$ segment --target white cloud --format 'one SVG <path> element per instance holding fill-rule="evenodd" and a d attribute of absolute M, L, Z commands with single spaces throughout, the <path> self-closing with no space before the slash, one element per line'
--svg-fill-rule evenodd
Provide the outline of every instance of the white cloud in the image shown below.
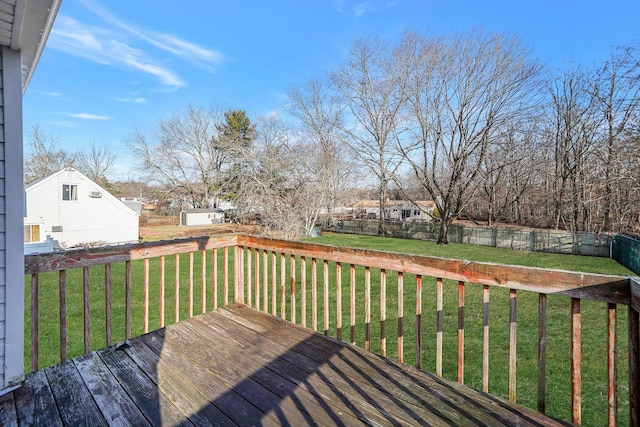
<path fill-rule="evenodd" d="M 133 98 L 114 98 L 115 101 L 126 103 L 146 103 L 147 101 L 147 99 L 143 97 L 137 97 Z"/>
<path fill-rule="evenodd" d="M 354 14 L 358 17 L 366 13 L 370 12 L 374 10 L 374 9 L 373 5 L 372 7 L 369 1 L 365 1 L 354 6 L 353 9 Z"/>
<path fill-rule="evenodd" d="M 124 41 L 117 32 L 107 29 L 84 24 L 68 16 L 58 16 L 57 25 L 52 31 L 47 45 L 54 49 L 99 63 L 142 72 L 157 77 L 163 84 L 177 88 L 187 84 L 172 70 L 161 65 L 141 50 L 131 46 Z"/>
<path fill-rule="evenodd" d="M 98 115 L 87 113 L 67 113 L 66 115 L 71 117 L 89 120 L 110 120 L 111 118 L 110 116 Z"/>
<path fill-rule="evenodd" d="M 62 96 L 62 94 L 58 92 L 48 91 L 36 91 L 39 93 L 43 95 L 54 97 L 58 97 Z"/>
<path fill-rule="evenodd" d="M 225 58 L 220 52 L 200 46 L 182 39 L 175 35 L 149 30 L 142 29 L 133 25 L 129 24 L 115 16 L 106 9 L 92 0 L 84 0 L 83 2 L 86 7 L 106 22 L 121 30 L 125 30 L 128 34 L 133 35 L 139 39 L 153 46 L 190 62 L 198 62 L 207 64 L 208 66 L 217 65 Z"/>

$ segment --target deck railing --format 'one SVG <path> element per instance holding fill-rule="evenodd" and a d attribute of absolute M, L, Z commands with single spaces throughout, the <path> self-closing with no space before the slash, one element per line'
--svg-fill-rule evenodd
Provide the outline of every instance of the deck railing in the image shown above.
<path fill-rule="evenodd" d="M 584 374 L 595 379 L 596 385 L 589 385 L 589 400 L 593 390 L 604 389 L 608 424 L 613 425 L 628 417 L 629 425 L 638 425 L 640 409 L 640 281 L 623 277 L 549 270 L 346 248 L 241 235 L 229 235 L 26 256 L 24 273 L 31 278 L 30 296 L 31 370 L 40 369 L 40 343 L 58 342 L 61 363 L 71 357 L 124 339 L 231 302 L 242 303 L 347 342 L 489 392 L 500 395 L 581 425 L 582 421 Z M 549 382 L 556 388 L 567 389 L 560 400 L 548 402 Z M 618 322 L 620 307 L 628 306 L 628 322 Z M 67 351 L 72 341 L 82 340 L 82 350 Z M 83 320 L 70 330 L 69 321 L 81 316 Z M 41 335 L 44 321 L 50 333 L 58 337 Z M 560 407 L 566 401 L 565 409 L 549 411 L 549 403 Z M 67 299 L 74 299 L 79 307 L 71 306 Z M 74 290 L 68 290 L 74 273 Z M 51 302 L 52 292 L 58 301 Z"/>

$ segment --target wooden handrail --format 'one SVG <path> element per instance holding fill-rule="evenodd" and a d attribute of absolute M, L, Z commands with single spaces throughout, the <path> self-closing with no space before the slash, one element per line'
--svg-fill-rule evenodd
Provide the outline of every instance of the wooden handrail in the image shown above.
<path fill-rule="evenodd" d="M 482 284 L 482 325 L 482 390 L 489 392 L 489 301 L 490 287 L 507 288 L 509 293 L 508 393 L 509 400 L 516 401 L 517 379 L 517 300 L 519 291 L 535 292 L 538 296 L 538 384 L 537 407 L 540 412 L 546 412 L 547 340 L 547 295 L 560 295 L 570 297 L 571 346 L 571 422 L 579 425 L 582 421 L 582 358 L 581 339 L 582 331 L 581 300 L 591 300 L 607 303 L 608 420 L 610 425 L 617 425 L 618 394 L 616 348 L 616 304 L 629 305 L 629 354 L 630 420 L 633 426 L 638 422 L 639 405 L 638 374 L 639 367 L 638 308 L 640 304 L 640 283 L 624 277 L 505 265 L 329 246 L 240 235 L 237 243 L 247 249 L 280 255 L 283 260 L 286 253 L 290 258 L 291 304 L 296 304 L 292 294 L 295 287 L 295 256 L 313 259 L 311 268 L 313 323 L 314 330 L 318 302 L 314 284 L 316 280 L 316 261 L 323 263 L 323 330 L 327 335 L 332 321 L 337 339 L 342 340 L 341 265 L 350 264 L 350 289 L 355 287 L 355 266 L 364 266 L 364 347 L 371 349 L 371 268 L 380 269 L 379 343 L 378 352 L 387 357 L 387 279 L 392 271 L 397 272 L 397 360 L 402 362 L 404 358 L 404 274 L 416 274 L 416 367 L 422 366 L 422 276 L 436 277 L 436 322 L 435 363 L 436 375 L 443 375 L 443 280 L 454 280 L 458 282 L 458 381 L 464 384 L 465 362 L 465 283 Z M 334 320 L 329 320 L 329 262 L 335 262 L 336 311 Z M 281 295 L 281 317 L 285 317 L 285 296 Z M 355 326 L 351 320 L 351 343 L 355 342 Z M 350 303 L 350 320 L 355 316 L 354 303 Z M 290 307 L 292 314 L 290 320 L 295 321 L 294 307 Z M 350 290 L 350 300 L 355 300 L 354 290 Z M 283 274 L 286 265 L 282 263 L 279 270 Z"/>
<path fill-rule="evenodd" d="M 400 271 L 404 273 L 435 277 L 469 283 L 549 294 L 557 294 L 576 298 L 629 305 L 630 301 L 630 292 L 629 281 L 626 277 L 530 267 L 515 266 L 482 262 L 461 260 L 342 247 L 243 235 L 238 235 L 238 244 L 241 246 L 314 258 L 346 264 L 365 265 L 372 268 Z"/>
<path fill-rule="evenodd" d="M 468 310 L 465 291 L 466 284 L 481 285 L 482 331 L 481 387 L 484 392 L 490 392 L 489 358 L 490 354 L 489 316 L 490 288 L 503 288 L 509 295 L 508 314 L 508 398 L 516 402 L 518 346 L 518 299 L 527 292 L 536 292 L 538 301 L 537 410 L 546 413 L 547 373 L 547 295 L 569 296 L 571 375 L 571 421 L 581 424 L 582 356 L 581 341 L 582 329 L 581 300 L 591 300 L 606 303 L 607 404 L 609 425 L 616 425 L 619 397 L 616 323 L 617 305 L 628 305 L 629 389 L 629 419 L 633 426 L 640 421 L 640 280 L 616 276 L 572 272 L 348 248 L 243 235 L 226 235 L 78 250 L 49 254 L 25 256 L 25 275 L 31 277 L 32 342 L 31 353 L 32 369 L 39 369 L 39 341 L 43 339 L 39 321 L 40 312 L 39 293 L 42 289 L 39 278 L 40 273 L 59 271 L 60 331 L 60 359 L 65 362 L 68 353 L 67 308 L 68 270 L 82 270 L 83 352 L 91 350 L 91 282 L 98 282 L 89 271 L 92 266 L 104 265 L 105 337 L 107 346 L 112 343 L 113 309 L 122 302 L 112 300 L 113 279 L 112 264 L 125 262 L 125 337 L 131 338 L 132 306 L 143 306 L 142 330 L 146 331 L 165 325 L 165 257 L 173 255 L 175 260 L 174 296 L 175 322 L 180 320 L 180 293 L 186 285 L 188 317 L 194 316 L 194 292 L 200 292 L 202 298 L 200 311 L 205 312 L 209 294 L 212 308 L 218 308 L 218 255 L 222 258 L 222 303 L 237 301 L 310 328 L 357 345 L 358 340 L 365 348 L 404 362 L 406 345 L 415 347 L 415 366 L 422 369 L 425 349 L 423 338 L 425 317 L 423 295 L 425 286 L 435 285 L 434 341 L 425 344 L 435 357 L 435 374 L 442 376 L 452 349 L 445 348 L 445 314 L 457 318 L 457 380 L 465 384 L 465 342 L 471 335 L 464 336 Z M 444 304 L 448 280 L 457 282 L 457 314 L 448 312 L 450 301 Z M 149 324 L 149 312 L 155 309 L 149 297 L 152 288 L 158 290 L 160 321 L 158 326 Z M 188 283 L 180 284 L 180 254 L 188 254 Z M 131 263 L 142 259 L 144 278 L 131 279 Z M 158 259 L 158 284 L 151 280 L 151 259 Z M 132 288 L 143 285 L 143 301 L 132 301 Z M 374 269 L 380 276 L 373 279 L 379 286 L 372 295 L 372 274 Z M 195 271 L 195 252 L 199 252 L 200 271 Z M 407 295 L 415 295 L 415 306 L 409 306 Z M 388 307 L 392 297 L 397 292 L 396 307 Z M 349 285 L 343 284 L 343 272 L 348 277 Z M 208 251 L 211 255 L 212 265 L 208 270 Z M 343 290 L 350 300 L 343 304 Z M 307 302 L 307 281 L 311 299 Z"/>
<path fill-rule="evenodd" d="M 236 246 L 237 242 L 237 235 L 223 235 L 221 236 L 205 236 L 165 241 L 151 242 L 92 248 L 75 249 L 62 252 L 29 255 L 25 256 L 25 275 L 35 274 L 84 267 L 142 259 L 159 257 L 163 255 L 171 255 Z"/>

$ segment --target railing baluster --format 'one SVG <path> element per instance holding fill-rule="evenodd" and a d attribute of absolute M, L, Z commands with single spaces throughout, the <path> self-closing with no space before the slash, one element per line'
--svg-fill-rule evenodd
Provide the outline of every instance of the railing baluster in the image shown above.
<path fill-rule="evenodd" d="M 223 278 L 224 282 L 223 289 L 223 302 L 225 306 L 229 304 L 229 260 L 228 247 L 225 246 L 223 256 Z"/>
<path fill-rule="evenodd" d="M 84 331 L 84 354 L 88 354 L 90 351 L 90 290 L 90 284 L 89 267 L 85 266 L 83 269 L 83 299 Z"/>
<path fill-rule="evenodd" d="M 60 323 L 60 356 L 61 364 L 67 360 L 67 309 L 66 286 L 66 270 L 59 270 L 59 299 L 60 311 L 59 315 Z"/>
<path fill-rule="evenodd" d="M 350 263 L 350 341 L 351 345 L 356 346 L 356 331 L 355 327 L 356 319 L 356 296 L 355 281 L 356 283 L 355 274 L 355 265 Z"/>
<path fill-rule="evenodd" d="M 318 319 L 318 306 L 317 283 L 317 262 L 316 258 L 312 258 L 311 272 L 312 278 L 311 277 L 312 283 L 312 329 L 315 333 L 317 331 Z"/>
<path fill-rule="evenodd" d="M 296 322 L 296 288 L 295 259 L 295 255 L 291 254 L 290 257 L 290 302 L 291 322 L 295 324 Z"/>
<path fill-rule="evenodd" d="M 386 270 L 381 268 L 380 275 L 380 354 L 384 357 L 386 357 Z"/>
<path fill-rule="evenodd" d="M 268 303 L 268 251 L 264 250 L 263 251 L 263 307 L 263 311 L 267 314 L 269 310 Z"/>
<path fill-rule="evenodd" d="M 125 337 L 127 340 L 131 338 L 131 261 L 127 260 L 125 263 Z"/>
<path fill-rule="evenodd" d="M 483 339 L 482 343 L 483 347 L 482 353 L 482 390 L 488 393 L 489 379 L 489 308 L 489 299 L 490 295 L 489 286 L 485 285 L 483 287 Z"/>
<path fill-rule="evenodd" d="M 37 371 L 39 368 L 39 278 L 38 274 L 31 274 L 31 332 L 32 336 L 31 345 L 31 367 L 32 371 Z"/>
<path fill-rule="evenodd" d="M 180 272 L 179 274 L 180 267 L 180 263 L 179 254 L 175 254 L 174 257 L 174 315 L 175 321 L 177 324 L 180 320 Z"/>
<path fill-rule="evenodd" d="M 572 416 L 572 422 L 577 425 L 581 425 L 581 308 L 580 299 L 576 298 L 571 298 L 571 360 L 571 394 Z"/>
<path fill-rule="evenodd" d="M 616 317 L 617 309 L 616 304 L 608 303 L 607 306 L 607 354 L 608 388 L 608 421 L 610 426 L 614 426 L 618 424 L 617 419 L 617 347 L 616 322 Z"/>
<path fill-rule="evenodd" d="M 417 274 L 416 279 L 416 369 L 422 369 L 422 276 Z"/>
<path fill-rule="evenodd" d="M 336 317 L 337 339 L 342 341 L 342 298 L 341 263 L 336 261 Z"/>
<path fill-rule="evenodd" d="M 458 353 L 457 374 L 458 382 L 464 385 L 464 348 L 465 344 L 464 337 L 464 304 L 465 284 L 463 281 L 459 281 L 458 284 Z"/>
<path fill-rule="evenodd" d="M 254 258 L 255 268 L 254 267 L 255 275 L 254 279 L 255 293 L 255 307 L 258 311 L 260 308 L 260 251 L 256 247 L 254 254 L 255 254 Z"/>
<path fill-rule="evenodd" d="M 246 285 L 247 291 L 247 298 L 246 302 L 249 307 L 251 307 L 253 302 L 252 293 L 252 285 L 253 287 L 252 278 L 252 254 L 253 248 L 250 247 L 246 249 L 247 253 L 247 281 Z M 243 255 L 244 257 L 244 250 Z"/>
<path fill-rule="evenodd" d="M 212 257 L 212 307 L 214 310 L 218 308 L 218 249 L 214 247 Z"/>
<path fill-rule="evenodd" d="M 144 261 L 143 284 L 143 308 L 144 312 L 143 319 L 143 332 L 146 333 L 149 331 L 149 258 L 145 258 Z"/>
<path fill-rule="evenodd" d="M 323 260 L 323 297 L 324 321 L 323 326 L 324 334 L 327 335 L 329 334 L 329 267 L 328 260 Z"/>
<path fill-rule="evenodd" d="M 539 293 L 539 313 L 538 342 L 538 399 L 537 408 L 540 413 L 545 413 L 546 409 L 546 355 L 547 333 L 547 322 L 546 317 L 547 307 L 546 294 Z"/>
<path fill-rule="evenodd" d="M 370 352 L 371 349 L 371 280 L 370 267 L 365 265 L 365 297 L 364 301 L 365 317 L 365 349 Z"/>
<path fill-rule="evenodd" d="M 273 250 L 271 253 L 272 257 L 272 272 L 271 276 L 272 282 L 272 290 L 271 294 L 272 308 L 272 315 L 276 317 L 277 309 L 277 297 L 276 288 L 277 266 L 277 258 L 276 254 Z"/>
<path fill-rule="evenodd" d="M 206 313 L 206 278 L 207 274 L 206 269 L 206 250 L 202 250 L 201 253 L 201 313 Z"/>
<path fill-rule="evenodd" d="M 306 311 L 307 297 L 306 268 L 306 256 L 301 256 L 300 278 L 301 282 L 301 316 L 302 326 L 306 328 L 307 326 Z"/>
<path fill-rule="evenodd" d="M 442 370 L 443 334 L 443 278 L 437 278 L 436 283 L 436 375 L 441 377 L 443 372 Z"/>
<path fill-rule="evenodd" d="M 640 425 L 640 313 L 631 305 L 628 311 L 628 328 L 629 376 L 629 425 Z"/>
<path fill-rule="evenodd" d="M 112 345 L 112 311 L 111 272 L 111 264 L 106 262 L 105 267 L 105 319 L 106 345 L 107 347 Z"/>
<path fill-rule="evenodd" d="M 194 281 L 194 255 L 192 251 L 189 254 L 189 264 L 188 287 L 188 318 L 193 317 L 193 303 Z"/>
<path fill-rule="evenodd" d="M 235 290 L 234 301 L 238 301 L 244 304 L 245 302 L 245 289 L 244 291 L 245 282 L 244 277 L 245 279 L 245 258 L 244 256 L 245 252 L 245 248 L 242 246 L 238 246 L 235 252 L 236 257 L 234 261 L 236 266 L 235 270 Z"/>
<path fill-rule="evenodd" d="M 159 294 L 160 292 L 159 299 L 159 324 L 160 328 L 164 327 L 165 307 L 165 256 L 160 256 L 160 279 Z"/>
<path fill-rule="evenodd" d="M 397 349 L 397 355 L 399 363 L 404 363 L 403 321 L 404 309 L 404 300 L 403 296 L 404 292 L 403 279 L 403 272 L 398 272 L 397 284 L 398 300 L 397 318 L 398 326 Z"/>
<path fill-rule="evenodd" d="M 515 289 L 510 289 L 509 298 L 509 401 L 516 402 L 516 373 L 517 351 L 517 320 L 516 316 L 517 302 L 517 293 Z"/>
<path fill-rule="evenodd" d="M 284 251 L 280 255 L 280 288 L 281 318 L 286 320 L 286 291 L 285 286 L 286 280 L 285 276 L 286 272 L 285 265 L 286 261 Z"/>

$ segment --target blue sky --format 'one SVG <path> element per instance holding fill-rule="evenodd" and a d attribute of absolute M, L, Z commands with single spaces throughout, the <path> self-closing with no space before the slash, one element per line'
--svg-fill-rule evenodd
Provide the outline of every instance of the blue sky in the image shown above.
<path fill-rule="evenodd" d="M 379 0 L 360 1 L 338 0 L 257 0 L 248 1 L 184 0 L 63 0 L 53 29 L 24 99 L 25 139 L 35 124 L 48 134 L 58 138 L 58 147 L 70 151 L 94 143 L 110 147 L 119 157 L 110 179 L 122 179 L 136 175 L 130 156 L 124 147 L 124 140 L 136 129 L 153 138 L 158 121 L 185 110 L 186 104 L 222 109 L 244 109 L 255 123 L 260 117 L 282 109 L 289 88 L 322 75 L 343 62 L 353 39 L 372 34 L 394 40 L 407 29 L 436 33 L 463 32 L 476 28 L 518 36 L 532 51 L 532 56 L 553 69 L 567 68 L 575 64 L 588 66 L 606 61 L 614 45 L 640 44 L 640 2 L 636 0 L 583 1 L 543 0 Z"/>

